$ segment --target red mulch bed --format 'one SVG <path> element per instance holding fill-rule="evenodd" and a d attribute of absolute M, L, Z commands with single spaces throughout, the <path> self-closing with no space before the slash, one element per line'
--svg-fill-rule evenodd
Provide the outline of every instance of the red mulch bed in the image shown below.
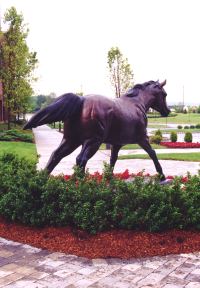
<path fill-rule="evenodd" d="M 136 257 L 143 257 L 159 255 L 186 253 L 200 251 L 200 232 L 175 230 L 161 233 L 155 233 L 137 232 L 120 230 L 116 230 L 105 232 L 92 236 L 80 230 L 74 230 L 68 227 L 64 228 L 32 228 L 19 224 L 9 223 L 0 217 L 0 237 L 2 237 L 19 242 L 29 244 L 39 248 L 47 249 L 51 251 L 57 251 L 76 255 L 89 258 L 104 258 L 115 257 L 125 259 Z"/>

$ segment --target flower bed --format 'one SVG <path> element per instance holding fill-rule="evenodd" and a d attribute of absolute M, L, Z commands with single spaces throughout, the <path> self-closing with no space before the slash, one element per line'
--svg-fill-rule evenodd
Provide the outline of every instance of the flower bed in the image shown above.
<path fill-rule="evenodd" d="M 165 146 L 169 148 L 200 148 L 200 143 L 196 142 L 198 143 L 194 143 L 178 142 L 161 142 L 160 145 Z"/>
<path fill-rule="evenodd" d="M 150 177 L 150 174 L 149 173 L 145 173 L 142 171 L 141 171 L 137 173 L 130 173 L 128 169 L 127 168 L 124 172 L 120 173 L 115 173 L 113 176 L 114 178 L 124 180 L 132 179 L 136 177 Z M 88 174 L 88 178 L 91 179 L 96 180 L 98 183 L 102 181 L 103 179 L 103 174 L 102 174 L 97 171 L 93 174 Z M 74 176 L 72 175 L 67 175 L 67 173 L 64 177 L 65 180 L 68 180 L 72 178 Z M 169 179 L 173 179 L 171 177 L 171 175 Z M 155 177 L 156 175 L 152 176 L 151 177 Z"/>
<path fill-rule="evenodd" d="M 110 170 L 106 166 L 102 175 L 97 172 L 92 175 L 87 173 L 83 175 L 77 167 L 73 175 L 53 177 L 49 177 L 45 171 L 37 171 L 35 164 L 11 154 L 7 154 L 0 157 L 0 236 L 54 251 L 61 251 L 91 258 L 106 257 L 119 257 L 124 258 L 145 256 L 162 255 L 173 253 L 180 253 L 200 250 L 200 201 L 200 175 L 191 176 L 188 172 L 187 177 L 180 177 L 168 176 L 172 181 L 170 185 L 160 185 L 158 176 L 151 176 L 142 172 L 136 174 L 130 174 L 128 170 L 124 172 L 113 176 Z"/>
<path fill-rule="evenodd" d="M 96 173 L 92 175 L 87 173 L 83 175 L 80 170 L 76 167 L 74 174 L 70 176 L 49 177 L 45 171 L 37 171 L 36 165 L 11 154 L 0 157 L 0 215 L 11 221 L 13 220 L 33 226 L 72 226 L 77 229 L 82 229 L 92 234 L 102 231 L 113 229 L 122 229 L 146 231 L 162 231 L 167 229 L 188 228 L 200 229 L 200 207 L 199 203 L 200 195 L 200 175 L 181 177 L 175 177 L 170 185 L 160 185 L 160 181 L 158 176 L 150 176 L 141 172 L 136 175 L 130 174 L 128 170 L 121 174 L 112 175 L 109 167 L 105 167 L 103 175 Z M 130 179 L 125 182 L 124 179 Z"/>
<path fill-rule="evenodd" d="M 125 171 L 121 173 L 117 173 L 113 174 L 113 176 L 115 179 L 126 180 L 133 180 L 137 177 L 142 177 L 145 179 L 152 177 L 154 178 L 156 177 L 156 173 L 155 175 L 151 175 L 148 173 L 144 173 L 144 171 L 141 171 L 137 173 L 130 173 L 128 169 L 125 170 Z M 97 171 L 93 174 L 88 174 L 88 178 L 91 179 L 96 180 L 99 184 L 103 179 L 103 174 L 102 174 Z M 178 178 L 180 178 L 180 182 L 185 183 L 190 179 L 186 176 L 182 176 Z M 73 176 L 74 175 L 70 175 L 66 174 L 65 176 L 64 174 L 64 179 L 67 181 L 71 179 Z M 169 175 L 165 177 L 167 178 L 165 179 L 174 180 L 175 178 L 175 176 Z"/>

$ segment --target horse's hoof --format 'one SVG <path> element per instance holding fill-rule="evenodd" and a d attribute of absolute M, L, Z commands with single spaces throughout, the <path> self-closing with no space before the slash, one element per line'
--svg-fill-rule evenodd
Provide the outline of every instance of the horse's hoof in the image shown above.
<path fill-rule="evenodd" d="M 166 179 L 159 182 L 161 183 L 159 184 L 163 185 L 170 184 L 172 181 L 172 179 Z"/>

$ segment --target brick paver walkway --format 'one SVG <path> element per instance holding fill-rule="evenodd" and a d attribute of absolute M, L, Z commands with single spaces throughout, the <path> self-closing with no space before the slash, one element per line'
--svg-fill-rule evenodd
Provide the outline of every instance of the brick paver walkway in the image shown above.
<path fill-rule="evenodd" d="M 159 288 L 178 288 L 182 287 L 189 288 L 200 288 L 200 253 L 174 255 L 170 255 L 162 257 L 155 257 L 139 259 L 122 260 L 113 258 L 107 259 L 94 259 L 92 260 L 62 253 L 53 253 L 26 245 L 10 241 L 0 238 L 0 287 L 13 288 L 23 287 L 30 288 L 83 288 L 87 287 L 94 288 L 126 288 L 133 287 L 137 288 L 141 287 L 146 288 L 150 287 Z"/>
<path fill-rule="evenodd" d="M 84 288 L 88 287 L 93 288 L 109 288 L 113 287 L 120 288 L 127 288 L 131 287 L 140 288 L 148 288 L 152 287 L 157 288 L 200 288 L 200 252 L 188 254 L 174 255 L 137 259 L 124 260 L 111 258 L 107 259 L 94 259 L 92 260 L 62 253 L 54 253 L 0 238 L 0 287 L 13 288 L 18 288 L 22 287 L 31 288 Z M 34 129 L 38 154 L 41 154 L 39 167 L 43 168 L 47 161 L 52 151 L 58 146 L 61 136 L 57 134 L 45 126 Z M 167 175 L 172 174 L 181 174 L 186 173 L 189 169 L 193 174 L 199 169 L 198 163 L 188 163 L 184 166 L 177 161 L 175 165 L 168 166 L 169 162 L 164 168 L 168 171 Z M 74 156 L 72 155 L 57 166 L 57 170 L 55 169 L 55 174 L 62 172 L 70 173 L 70 169 L 74 164 Z M 109 154 L 99 152 L 90 163 L 89 168 L 95 171 L 99 168 L 100 161 L 104 160 L 108 160 Z M 121 162 L 117 171 L 122 171 L 127 168 L 132 172 L 134 168 L 141 169 L 138 165 L 141 161 L 131 160 Z M 149 167 L 146 172 L 155 173 L 152 161 L 144 160 L 142 163 L 143 167 Z"/>

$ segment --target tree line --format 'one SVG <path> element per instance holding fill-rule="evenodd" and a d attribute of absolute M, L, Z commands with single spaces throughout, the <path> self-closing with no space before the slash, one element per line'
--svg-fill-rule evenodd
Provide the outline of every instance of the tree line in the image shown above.
<path fill-rule="evenodd" d="M 56 95 L 55 93 L 51 93 L 48 95 L 39 95 L 30 97 L 29 101 L 29 105 L 28 112 L 32 113 L 37 111 L 45 107 L 46 107 L 53 102 L 56 97 Z"/>

